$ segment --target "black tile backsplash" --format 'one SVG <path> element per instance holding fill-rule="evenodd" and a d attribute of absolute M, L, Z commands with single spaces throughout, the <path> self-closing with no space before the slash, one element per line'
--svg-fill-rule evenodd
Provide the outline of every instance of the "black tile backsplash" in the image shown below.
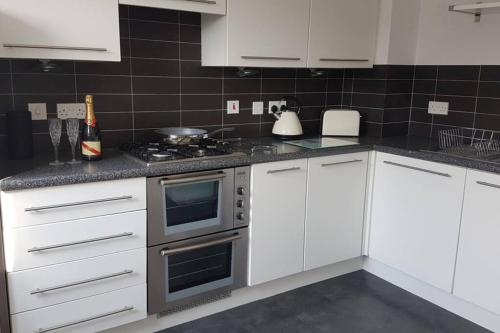
<path fill-rule="evenodd" d="M 265 111 L 269 100 L 278 100 L 285 95 L 293 95 L 300 99 L 304 106 L 302 121 L 306 134 L 319 133 L 321 112 L 326 108 L 358 109 L 362 116 L 361 134 L 377 136 L 403 135 L 408 134 L 426 136 L 434 135 L 440 129 L 456 126 L 500 131 L 500 66 L 418 66 L 378 65 L 371 69 L 332 69 L 324 76 L 314 78 L 308 69 L 261 68 L 255 76 L 239 79 L 236 68 L 201 67 L 200 14 L 120 5 L 120 29 L 122 56 L 122 62 L 96 62 L 54 61 L 56 68 L 49 73 L 44 73 L 39 60 L 0 59 L 0 151 L 5 151 L 6 134 L 5 113 L 26 110 L 28 103 L 47 103 L 48 117 L 55 117 L 57 103 L 83 102 L 86 93 L 94 94 L 96 111 L 106 146 L 117 146 L 125 142 L 150 140 L 156 128 L 167 126 L 193 126 L 213 130 L 225 127 L 236 127 L 232 136 L 270 136 L 274 118 L 268 115 L 252 115 L 252 101 L 265 101 Z M 50 146 L 46 122 L 34 121 L 35 150 L 47 151 Z M 433 100 L 450 102 L 449 116 L 432 116 L 427 113 L 428 102 Z M 240 100 L 240 115 L 227 115 L 225 109 L 227 100 Z"/>

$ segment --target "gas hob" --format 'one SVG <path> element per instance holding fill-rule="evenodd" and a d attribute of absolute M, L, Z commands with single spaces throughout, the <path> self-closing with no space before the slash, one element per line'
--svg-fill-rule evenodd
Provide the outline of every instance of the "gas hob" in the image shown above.
<path fill-rule="evenodd" d="M 209 138 L 202 140 L 199 144 L 193 145 L 174 145 L 166 143 L 160 140 L 144 143 L 133 143 L 122 146 L 122 150 L 128 155 L 145 163 L 149 166 L 165 163 L 170 163 L 183 160 L 202 160 L 244 155 L 244 153 L 238 152 L 234 152 L 227 141 L 223 141 Z"/>

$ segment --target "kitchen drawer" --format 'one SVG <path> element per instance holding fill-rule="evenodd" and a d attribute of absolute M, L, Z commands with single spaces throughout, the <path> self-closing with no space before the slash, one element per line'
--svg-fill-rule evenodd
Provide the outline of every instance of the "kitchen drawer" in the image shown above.
<path fill-rule="evenodd" d="M 10 312 L 13 314 L 83 298 L 146 283 L 146 248 L 142 248 L 108 255 L 39 268 L 10 273 L 7 274 L 10 308 Z"/>
<path fill-rule="evenodd" d="M 95 296 L 64 303 L 36 310 L 16 314 L 11 316 L 12 330 L 13 333 L 36 333 L 53 332 L 61 333 L 65 332 L 78 333 L 89 333 L 98 332 L 107 329 L 143 319 L 147 317 L 146 283 L 136 286 Z"/>
<path fill-rule="evenodd" d="M 50 265 L 98 256 L 133 249 L 141 248 L 146 246 L 146 210 L 77 220 L 31 227 L 4 230 L 4 239 L 6 270 L 10 272 Z"/>
<path fill-rule="evenodd" d="M 1 192 L 2 215 L 3 219 L 3 228 L 8 229 L 57 222 L 103 215 L 146 209 L 146 185 L 145 178 L 130 179 L 102 182 L 72 185 L 16 191 Z"/>

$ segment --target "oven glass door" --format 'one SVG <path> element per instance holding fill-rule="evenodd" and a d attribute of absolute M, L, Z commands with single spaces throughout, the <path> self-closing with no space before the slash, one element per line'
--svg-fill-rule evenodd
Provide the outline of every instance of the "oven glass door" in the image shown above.
<path fill-rule="evenodd" d="M 170 302 L 185 298 L 228 286 L 234 284 L 233 273 L 233 242 L 220 244 L 172 255 L 165 256 L 165 262 L 166 290 L 165 299 Z"/>
<path fill-rule="evenodd" d="M 166 241 L 170 241 L 197 236 L 213 232 L 231 229 L 233 224 L 234 171 L 230 172 L 222 172 L 197 174 L 161 180 L 162 206 L 162 213 L 161 222 Z"/>
<path fill-rule="evenodd" d="M 164 209 L 164 226 L 166 234 L 171 234 L 190 231 L 196 229 L 210 227 L 220 225 L 221 221 L 221 197 L 222 193 L 221 178 L 215 180 L 211 180 L 175 185 L 166 185 L 163 187 Z"/>

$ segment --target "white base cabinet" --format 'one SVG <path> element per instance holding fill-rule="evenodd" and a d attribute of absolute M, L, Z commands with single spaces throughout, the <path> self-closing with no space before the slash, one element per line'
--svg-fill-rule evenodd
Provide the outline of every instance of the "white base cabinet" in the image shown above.
<path fill-rule="evenodd" d="M 375 171 L 369 251 L 370 256 L 389 266 L 446 291 L 451 293 L 459 232 L 466 169 L 442 164 L 382 153 L 377 153 Z"/>
<path fill-rule="evenodd" d="M 251 204 L 250 230 L 249 285 L 255 285 L 297 273 L 303 271 L 305 198 L 307 175 L 307 159 L 260 164 L 252 166 L 251 173 L 251 191 L 252 195 Z"/>
<path fill-rule="evenodd" d="M 118 0 L 0 0 L 0 58 L 65 59 L 76 60 L 121 61 L 120 46 Z"/>
<path fill-rule="evenodd" d="M 308 172 L 305 231 L 305 270 L 312 269 L 361 256 L 364 215 L 364 210 L 367 170 L 368 152 L 322 157 L 309 159 Z"/>
<path fill-rule="evenodd" d="M 500 176 L 484 172 L 468 170 L 463 209 L 454 288 L 453 293 L 457 296 L 497 314 L 500 315 L 500 267 L 497 259 L 500 255 L 500 224 L 498 212 L 498 206 L 500 202 Z"/>

